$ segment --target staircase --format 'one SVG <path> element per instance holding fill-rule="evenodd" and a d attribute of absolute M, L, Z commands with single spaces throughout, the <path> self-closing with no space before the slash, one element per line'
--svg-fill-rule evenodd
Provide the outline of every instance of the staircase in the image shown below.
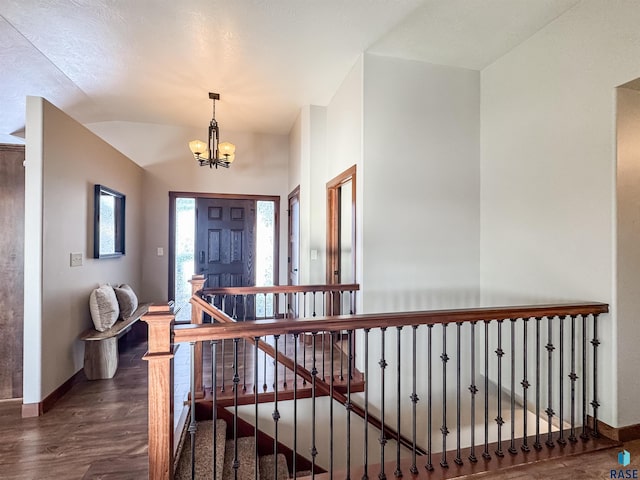
<path fill-rule="evenodd" d="M 258 477 L 255 476 L 255 461 L 254 452 L 256 451 L 254 437 L 238 437 L 238 457 L 239 461 L 238 480 L 271 479 L 283 480 L 293 478 L 289 471 L 285 455 L 277 454 L 277 467 L 273 455 L 264 455 L 259 457 L 258 468 Z M 198 422 L 198 430 L 196 434 L 195 449 L 196 454 L 195 479 L 213 478 L 213 466 L 211 456 L 213 450 L 212 439 L 212 420 Z M 234 440 L 227 440 L 227 423 L 219 418 L 216 422 L 216 439 L 215 443 L 216 459 L 216 480 L 233 479 Z M 191 436 L 187 433 L 180 455 L 174 478 L 178 480 L 191 480 Z M 312 474 L 309 472 L 299 472 L 295 475 L 299 478 Z M 277 477 L 275 473 L 277 468 Z"/>

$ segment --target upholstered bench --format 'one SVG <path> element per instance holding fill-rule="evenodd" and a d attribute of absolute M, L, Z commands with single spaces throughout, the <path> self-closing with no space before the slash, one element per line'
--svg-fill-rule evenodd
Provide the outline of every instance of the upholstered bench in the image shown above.
<path fill-rule="evenodd" d="M 81 334 L 80 339 L 85 342 L 84 365 L 84 371 L 86 376 L 89 380 L 106 379 L 110 379 L 115 375 L 118 365 L 118 339 L 131 330 L 132 325 L 148 312 L 150 303 L 139 305 L 135 311 L 128 317 L 122 320 L 116 321 L 114 325 L 106 330 L 100 332 L 92 328 L 87 330 Z"/>

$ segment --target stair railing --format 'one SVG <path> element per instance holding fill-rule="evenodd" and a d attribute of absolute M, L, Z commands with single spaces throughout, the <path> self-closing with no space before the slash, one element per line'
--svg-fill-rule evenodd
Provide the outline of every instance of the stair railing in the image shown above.
<path fill-rule="evenodd" d="M 292 413 L 280 405 L 276 388 L 271 423 L 261 425 L 256 405 L 254 428 L 269 429 L 275 437 L 273 454 L 277 461 L 280 422 L 293 419 L 292 443 L 294 453 L 309 452 L 312 464 L 311 478 L 331 478 L 339 472 L 346 478 L 401 476 L 405 472 L 422 475 L 464 472 L 476 472 L 550 456 L 588 450 L 598 437 L 598 317 L 609 311 L 606 303 L 582 303 L 358 315 L 172 326 L 172 314 L 153 308 L 143 319 L 149 323 L 149 352 L 145 357 L 149 362 L 149 447 L 150 479 L 172 479 L 172 394 L 171 381 L 173 344 L 187 342 L 193 350 L 200 342 L 209 342 L 213 350 L 222 340 L 233 340 L 233 362 L 237 366 L 240 340 L 249 338 L 255 361 L 262 338 L 270 337 L 275 359 L 280 362 L 284 337 L 290 336 L 296 354 L 301 335 L 311 336 L 311 382 L 310 415 L 300 416 L 296 394 L 299 375 L 306 375 L 295 354 L 289 367 L 295 374 Z M 357 366 L 364 373 L 364 397 L 350 390 L 353 362 L 348 361 L 347 388 L 342 406 L 336 412 L 333 401 L 329 401 L 329 418 L 320 417 L 317 390 L 324 387 L 319 378 L 319 336 L 333 338 L 342 331 L 347 331 L 347 357 L 355 336 L 360 337 L 363 353 Z M 353 409 L 362 399 L 365 418 L 376 411 L 382 424 L 395 421 L 397 434 L 404 430 L 411 431 L 411 448 L 403 447 L 399 437 L 393 438 L 380 430 L 377 447 L 370 437 L 368 423 L 354 423 Z M 334 362 L 337 342 L 329 341 L 329 363 Z M 240 389 L 237 368 L 234 374 L 235 394 Z M 233 463 L 236 475 L 240 464 L 237 453 Z M 335 390 L 333 368 L 328 389 Z M 340 434 L 340 449 L 335 449 L 335 436 Z M 588 428 L 587 415 L 593 416 L 592 428 Z M 426 455 L 420 455 L 419 446 L 424 445 Z M 218 355 L 212 357 L 216 373 Z M 320 475 L 316 465 L 329 472 Z M 469 413 L 471 421 L 462 419 Z M 478 416 L 484 421 L 476 425 Z"/>

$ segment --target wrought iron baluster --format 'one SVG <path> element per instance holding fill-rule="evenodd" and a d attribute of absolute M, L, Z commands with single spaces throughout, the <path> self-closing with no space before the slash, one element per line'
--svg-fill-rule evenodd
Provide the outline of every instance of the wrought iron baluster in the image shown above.
<path fill-rule="evenodd" d="M 233 382 L 234 402 L 233 434 L 234 450 L 233 464 L 234 478 L 238 479 L 239 468 L 240 464 L 238 454 L 238 426 L 237 422 L 238 414 L 238 387 L 239 383 L 238 366 L 238 348 L 239 338 L 233 338 L 233 352 L 234 372 L 232 382 Z M 234 306 L 235 304 L 235 297 L 234 299 Z"/>
<path fill-rule="evenodd" d="M 564 380 L 564 322 L 565 317 L 558 317 L 560 325 L 559 326 L 559 399 L 559 435 L 557 443 L 563 446 L 567 443 L 564 437 L 564 390 L 563 386 Z"/>
<path fill-rule="evenodd" d="M 432 461 L 432 392 L 432 333 L 433 325 L 428 323 L 428 343 L 427 341 L 428 349 L 428 363 L 427 367 L 428 373 L 427 383 L 428 387 L 428 420 L 427 433 L 428 437 L 427 442 L 428 442 L 427 463 L 424 467 L 429 471 L 433 471 L 434 469 Z"/>
<path fill-rule="evenodd" d="M 369 335 L 370 329 L 365 327 L 364 332 L 364 383 L 365 381 L 364 400 L 365 404 L 364 409 L 365 410 L 364 417 L 364 451 L 363 468 L 364 470 L 362 480 L 368 480 L 368 430 L 369 416 L 368 412 L 369 402 L 369 377 L 368 373 L 369 369 L 368 367 L 369 361 Z"/>
<path fill-rule="evenodd" d="M 453 461 L 458 465 L 462 465 L 463 463 L 461 456 L 461 331 L 462 323 L 457 321 L 456 326 L 456 457 Z"/>
<path fill-rule="evenodd" d="M 570 442 L 577 442 L 575 423 L 576 406 L 575 401 L 575 381 L 579 378 L 576 373 L 575 356 L 575 323 L 576 317 L 571 315 L 571 371 L 569 375 L 569 378 L 571 382 L 571 405 L 570 422 L 571 420 L 570 434 L 568 438 Z"/>
<path fill-rule="evenodd" d="M 586 385 L 587 372 L 587 315 L 582 315 L 582 373 L 583 377 L 582 386 L 582 411 L 583 415 L 582 430 L 580 437 L 585 441 L 589 439 L 589 436 L 587 432 L 588 419 L 587 414 L 587 383 Z"/>
<path fill-rule="evenodd" d="M 598 337 L 598 315 L 593 313 L 593 338 L 591 342 L 593 349 L 593 399 L 591 403 L 593 410 L 593 425 L 592 434 L 595 438 L 599 436 L 598 429 L 598 409 L 600 405 L 598 401 L 597 385 L 598 381 L 597 357 L 598 347 L 600 344 Z"/>
<path fill-rule="evenodd" d="M 442 326 L 442 336 L 443 352 L 440 357 L 442 362 L 442 368 L 443 376 L 442 383 L 443 387 L 442 400 L 442 425 L 440 430 L 442 434 L 442 449 L 440 465 L 444 468 L 448 468 L 447 456 L 447 437 L 450 432 L 447 427 L 447 368 L 446 368 L 449 358 L 447 354 L 447 342 L 446 333 L 448 324 L 444 323 Z"/>
<path fill-rule="evenodd" d="M 218 341 L 210 341 L 212 364 L 212 373 L 211 377 L 212 385 L 212 395 L 213 399 L 212 406 L 212 435 L 214 448 L 212 450 L 212 465 L 213 479 L 216 480 L 217 478 L 216 444 L 217 432 L 217 357 L 216 352 Z"/>
<path fill-rule="evenodd" d="M 523 390 L 523 441 L 520 449 L 524 452 L 529 452 L 527 428 L 528 426 L 527 422 L 528 410 L 527 394 L 530 384 L 528 381 L 528 370 L 527 363 L 528 355 L 527 351 L 528 347 L 528 326 L 529 318 L 523 318 L 523 379 L 521 383 Z"/>
<path fill-rule="evenodd" d="M 488 416 L 489 408 L 489 326 L 490 320 L 484 320 L 485 327 L 484 330 L 484 369 L 485 373 L 484 390 L 484 450 L 482 455 L 484 459 L 490 459 L 491 457 L 489 450 L 489 437 L 488 430 L 489 420 Z"/>
<path fill-rule="evenodd" d="M 534 447 L 536 450 L 540 450 L 542 446 L 540 442 L 540 325 L 541 317 L 536 317 L 536 352 L 535 356 L 536 366 L 536 405 L 535 409 L 536 423 L 536 429 Z"/>
<path fill-rule="evenodd" d="M 548 429 L 547 440 L 545 443 L 549 448 L 553 448 L 554 444 L 552 436 L 552 419 L 555 413 L 552 407 L 553 396 L 552 395 L 553 386 L 552 377 L 553 373 L 552 364 L 552 353 L 555 349 L 555 348 L 552 342 L 552 324 L 553 316 L 547 316 L 548 336 L 548 342 L 545 347 L 548 353 L 548 405 L 545 411 L 548 418 Z"/>
<path fill-rule="evenodd" d="M 223 339 L 221 343 L 222 347 L 221 356 L 221 392 L 225 392 L 225 340 Z"/>
<path fill-rule="evenodd" d="M 329 470 L 330 474 L 330 478 L 333 478 L 334 462 L 334 428 L 333 430 L 334 422 L 334 403 L 331 399 L 329 402 L 330 448 L 330 452 L 329 456 L 330 468 Z M 331 371 L 330 380 L 330 397 L 333 398 L 334 392 L 334 377 L 333 373 L 334 367 L 334 343 L 332 340 L 330 343 L 330 367 Z M 331 332 L 331 336 L 333 336 L 333 332 Z"/>
<path fill-rule="evenodd" d="M 254 384 L 253 388 L 254 394 L 254 445 L 258 445 L 259 418 L 258 385 L 258 377 L 259 367 L 258 367 L 259 351 L 258 346 L 260 339 L 259 335 L 254 338 Z M 258 449 L 254 448 L 254 480 L 258 480 L 259 470 L 259 462 Z"/>
<path fill-rule="evenodd" d="M 494 453 L 499 457 L 503 457 L 504 453 L 502 449 L 502 427 L 504 423 L 502 416 L 502 357 L 504 356 L 504 352 L 502 349 L 502 328 L 503 320 L 499 319 L 497 322 L 498 338 L 498 347 L 496 351 L 497 361 L 498 391 L 497 406 L 498 410 L 496 419 L 495 419 L 497 426 L 497 449 Z"/>
<path fill-rule="evenodd" d="M 298 340 L 299 334 L 294 332 L 293 337 L 293 357 L 294 361 L 293 380 L 293 458 L 292 462 L 293 476 L 294 480 L 297 478 L 297 404 L 297 386 L 298 382 L 297 377 L 297 371 L 298 365 L 297 356 Z"/>
<path fill-rule="evenodd" d="M 402 477 L 402 472 L 400 466 L 401 430 L 401 336 L 402 326 L 397 326 L 396 329 L 397 333 L 396 340 L 396 348 L 397 376 L 396 381 L 397 385 L 396 394 L 397 403 L 396 416 L 397 423 L 396 452 L 396 468 L 394 474 L 396 478 Z M 351 343 L 349 340 L 349 352 L 351 349 Z"/>
<path fill-rule="evenodd" d="M 351 460 L 351 412 L 352 408 L 351 397 L 351 378 L 350 363 L 349 366 L 347 385 L 347 402 L 345 406 L 346 410 L 347 426 L 347 444 L 346 465 L 347 469 L 346 476 L 346 480 L 350 480 Z M 348 330 L 348 351 L 350 357 L 351 355 L 352 341 L 353 330 Z"/>
<path fill-rule="evenodd" d="M 510 388 L 511 408 L 510 412 L 511 418 L 511 425 L 510 446 L 508 449 L 509 453 L 513 454 L 517 454 L 517 450 L 515 446 L 515 324 L 517 319 L 513 318 L 509 320 L 511 327 L 510 331 L 511 335 L 510 350 L 511 355 L 510 382 Z"/>
<path fill-rule="evenodd" d="M 416 392 L 417 388 L 417 346 L 416 335 L 418 326 L 414 325 L 412 328 L 412 393 L 410 397 L 412 404 L 412 463 L 410 468 L 410 472 L 415 475 L 419 473 L 416 465 L 417 433 L 417 429 L 416 425 L 417 421 L 417 414 L 416 409 L 419 398 Z"/>
<path fill-rule="evenodd" d="M 247 389 L 247 382 L 246 384 L 247 376 L 247 343 L 246 338 L 243 338 L 243 367 L 242 365 L 243 373 L 243 394 Z M 247 296 L 242 294 L 243 310 L 243 321 L 247 321 Z"/>
<path fill-rule="evenodd" d="M 385 467 L 385 446 L 387 442 L 384 429 L 385 421 L 385 370 L 388 364 L 385 359 L 385 337 L 386 327 L 381 327 L 381 358 L 379 362 L 381 378 L 380 382 L 381 394 L 381 425 L 383 426 L 381 429 L 379 441 L 380 445 L 380 472 L 378 476 L 379 480 L 386 480 Z"/>
<path fill-rule="evenodd" d="M 312 368 L 311 372 L 312 376 L 312 446 L 311 450 L 312 462 L 312 479 L 315 478 L 316 457 L 318 453 L 316 445 L 316 383 L 318 371 L 316 367 L 316 342 L 317 332 L 312 332 Z"/>
<path fill-rule="evenodd" d="M 274 480 L 277 480 L 278 466 L 278 430 L 280 415 L 278 408 L 278 358 L 279 350 L 278 343 L 280 335 L 274 335 L 274 361 L 275 365 L 274 374 L 274 409 L 272 416 L 274 423 L 274 441 L 273 445 L 274 471 Z"/>
<path fill-rule="evenodd" d="M 190 372 L 190 397 L 191 401 L 190 422 L 189 429 L 191 445 L 191 479 L 195 480 L 196 451 L 195 445 L 196 439 L 197 424 L 196 421 L 196 410 L 195 373 L 195 362 L 196 356 L 195 352 L 196 342 L 190 342 L 190 353 L 191 357 Z"/>
<path fill-rule="evenodd" d="M 470 374 L 471 378 L 471 382 L 469 389 L 471 396 L 471 423 L 470 442 L 471 440 L 469 459 L 473 463 L 477 462 L 477 458 L 475 454 L 475 405 L 476 395 L 478 391 L 476 384 L 475 350 L 475 333 L 476 321 L 472 321 L 471 326 L 470 344 L 471 350 L 471 370 Z"/>
<path fill-rule="evenodd" d="M 265 350 L 263 353 L 263 391 L 266 392 L 268 387 L 267 386 L 267 355 Z M 265 343 L 268 343 L 267 340 L 268 337 L 265 334 Z"/>

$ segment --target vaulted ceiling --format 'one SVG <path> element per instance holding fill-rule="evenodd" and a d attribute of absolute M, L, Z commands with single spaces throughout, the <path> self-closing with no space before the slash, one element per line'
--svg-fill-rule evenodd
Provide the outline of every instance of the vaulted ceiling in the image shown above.
<path fill-rule="evenodd" d="M 0 15 L 0 142 L 16 141 L 11 135 L 24 129 L 26 95 L 43 96 L 81 122 L 122 121 L 192 126 L 205 126 L 212 114 L 208 91 L 220 92 L 222 100 L 217 103 L 217 118 L 228 130 L 287 134 L 301 106 L 309 104 L 326 105 L 360 54 L 365 52 L 481 70 L 579 2 L 571 0 L 180 0 L 1 0 Z"/>

